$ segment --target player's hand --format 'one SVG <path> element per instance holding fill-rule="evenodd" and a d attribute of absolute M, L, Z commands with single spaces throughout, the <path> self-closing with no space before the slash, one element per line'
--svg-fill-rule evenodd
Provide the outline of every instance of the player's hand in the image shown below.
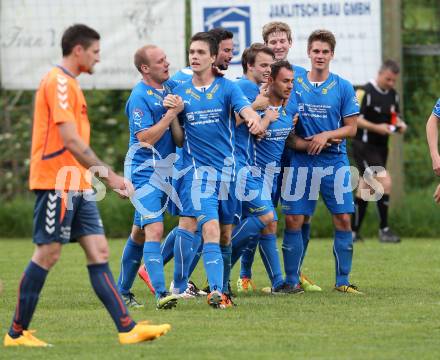
<path fill-rule="evenodd" d="M 440 183 L 436 188 L 436 189 L 433 196 L 436 203 L 440 203 Z"/>
<path fill-rule="evenodd" d="M 381 135 L 391 135 L 393 131 L 392 130 L 390 127 L 390 125 L 386 123 L 375 124 L 374 130 L 375 132 Z"/>
<path fill-rule="evenodd" d="M 279 114 L 278 110 L 274 109 L 271 109 L 269 108 L 265 110 L 264 114 L 264 118 L 269 119 L 269 121 L 270 123 L 275 121 L 278 119 L 279 115 Z"/>
<path fill-rule="evenodd" d="M 181 98 L 177 95 L 169 94 L 164 98 L 163 102 L 163 106 L 168 109 L 174 108 L 176 105 L 176 97 Z"/>
<path fill-rule="evenodd" d="M 327 143 L 329 139 L 327 133 L 325 132 L 321 132 L 323 133 L 316 134 L 316 135 L 305 138 L 305 140 L 309 140 L 310 141 L 307 148 L 307 153 L 310 155 L 317 155 L 325 148 Z"/>
<path fill-rule="evenodd" d="M 183 99 L 181 97 L 177 95 L 172 95 L 174 96 L 173 101 L 173 107 L 169 108 L 168 111 L 171 111 L 175 113 L 176 115 L 183 111 L 184 107 Z"/>
<path fill-rule="evenodd" d="M 401 133 L 401 134 L 405 133 L 407 129 L 407 125 L 404 121 L 400 120 L 397 124 L 397 132 Z"/>
<path fill-rule="evenodd" d="M 251 118 L 246 123 L 249 129 L 249 131 L 252 135 L 259 136 L 263 135 L 263 137 L 265 132 L 264 130 L 261 126 L 259 118 Z"/>
<path fill-rule="evenodd" d="M 126 198 L 130 197 L 134 190 L 133 186 L 129 180 L 113 172 L 110 172 L 109 175 L 106 180 L 108 186 L 116 192 L 118 193 L 121 198 Z"/>
<path fill-rule="evenodd" d="M 212 67 L 212 72 L 214 76 L 219 76 L 223 77 L 225 75 L 225 71 L 223 71 L 216 66 L 214 64 Z"/>
<path fill-rule="evenodd" d="M 432 156 L 432 167 L 434 172 L 436 176 L 440 176 L 440 156 L 438 153 L 436 156 Z"/>

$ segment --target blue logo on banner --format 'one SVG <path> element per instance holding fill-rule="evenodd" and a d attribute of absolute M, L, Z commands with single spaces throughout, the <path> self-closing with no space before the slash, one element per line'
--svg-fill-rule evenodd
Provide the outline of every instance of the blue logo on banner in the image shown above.
<path fill-rule="evenodd" d="M 241 63 L 241 55 L 245 48 L 251 46 L 250 19 L 250 6 L 241 6 L 239 7 L 212 7 L 203 9 L 204 22 L 204 30 L 207 31 L 213 28 L 222 27 L 232 32 L 234 35 L 233 39 L 234 43 L 233 58 L 231 62 L 233 64 L 237 64 Z"/>

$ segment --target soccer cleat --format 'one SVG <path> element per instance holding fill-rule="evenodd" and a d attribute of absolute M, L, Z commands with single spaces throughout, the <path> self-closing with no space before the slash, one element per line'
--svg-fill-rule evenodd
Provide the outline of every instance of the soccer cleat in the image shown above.
<path fill-rule="evenodd" d="M 384 229 L 379 229 L 379 241 L 385 243 L 398 243 L 401 241 L 400 237 L 393 232 L 389 227 L 385 227 Z"/>
<path fill-rule="evenodd" d="M 192 288 L 191 289 L 192 292 L 197 294 L 197 296 L 207 296 L 208 293 L 198 288 L 193 281 L 189 280 L 188 284 L 188 288 Z"/>
<path fill-rule="evenodd" d="M 225 309 L 231 307 L 237 306 L 232 300 L 230 294 L 223 293 L 221 296 L 222 296 L 222 299 L 219 306 L 220 308 Z"/>
<path fill-rule="evenodd" d="M 340 291 L 338 292 L 349 293 L 359 295 L 363 295 L 363 293 L 359 291 L 357 287 L 355 285 L 351 284 L 349 285 L 347 285 L 335 286 L 335 290 Z"/>
<path fill-rule="evenodd" d="M 141 265 L 138 271 L 138 275 L 145 283 L 153 295 L 155 294 L 155 290 L 153 286 L 148 273 L 144 265 Z"/>
<path fill-rule="evenodd" d="M 134 294 L 130 292 L 127 294 L 121 294 L 121 296 L 125 303 L 127 307 L 135 309 L 136 308 L 143 308 L 144 306 L 144 305 L 138 302 L 135 298 Z"/>
<path fill-rule="evenodd" d="M 175 307 L 176 307 L 179 296 L 174 294 L 171 294 L 167 292 L 164 292 L 157 300 L 156 307 L 158 310 L 161 309 L 171 309 Z"/>
<path fill-rule="evenodd" d="M 244 278 L 239 278 L 237 281 L 237 291 L 240 292 L 245 292 L 256 291 L 256 286 L 254 282 L 253 282 L 251 278 L 243 277 Z"/>
<path fill-rule="evenodd" d="M 210 306 L 214 308 L 223 308 L 219 305 L 221 305 L 223 299 L 222 295 L 219 291 L 215 290 L 214 290 L 207 295 L 207 301 Z"/>
<path fill-rule="evenodd" d="M 281 290 L 285 293 L 291 295 L 303 294 L 304 292 L 304 291 L 299 284 L 295 285 L 287 284 L 285 284 L 283 289 Z"/>
<path fill-rule="evenodd" d="M 8 333 L 5 335 L 4 342 L 4 347 L 15 346 L 39 347 L 52 347 L 52 345 L 40 340 L 34 336 L 33 337 L 34 330 L 24 330 L 22 334 L 17 338 L 12 338 Z"/>
<path fill-rule="evenodd" d="M 301 273 L 300 278 L 300 285 L 302 289 L 306 292 L 320 292 L 323 290 L 305 275 Z"/>
<path fill-rule="evenodd" d="M 147 321 L 143 321 L 136 324 L 134 328 L 128 332 L 119 333 L 118 337 L 121 344 L 132 344 L 141 342 L 146 341 L 154 340 L 164 335 L 171 329 L 171 325 L 168 324 L 154 325 L 149 324 Z"/>
<path fill-rule="evenodd" d="M 352 231 L 352 238 L 353 242 L 363 242 L 364 240 L 363 238 L 358 232 Z"/>

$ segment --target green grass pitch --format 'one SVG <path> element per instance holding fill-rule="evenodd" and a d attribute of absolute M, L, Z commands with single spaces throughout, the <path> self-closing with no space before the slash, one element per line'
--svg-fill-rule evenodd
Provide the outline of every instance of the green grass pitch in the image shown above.
<path fill-rule="evenodd" d="M 303 271 L 323 288 L 323 293 L 308 293 L 298 296 L 271 296 L 260 293 L 240 295 L 236 298 L 237 307 L 223 311 L 209 308 L 204 299 L 180 301 L 176 309 L 169 311 L 157 311 L 154 307 L 154 299 L 140 280 L 136 279 L 133 291 L 146 304 L 146 308 L 132 311 L 135 320 L 149 319 L 156 323 L 165 322 L 171 323 L 173 328 L 167 335 L 153 342 L 129 346 L 119 346 L 113 323 L 95 296 L 89 283 L 84 256 L 80 247 L 73 244 L 64 247 L 62 257 L 48 277 L 30 328 L 38 330 L 38 337 L 55 345 L 51 349 L 7 348 L 0 347 L 0 359 L 180 359 L 440 359 L 440 241 L 419 239 L 405 240 L 400 244 L 379 244 L 374 238 L 355 246 L 352 280 L 366 295 L 356 296 L 334 292 L 332 288 L 334 281 L 334 265 L 331 240 L 313 239 L 310 244 Z M 0 324 L 2 339 L 9 326 L 15 304 L 18 281 L 33 251 L 29 240 L 0 239 L 0 277 L 4 288 L 0 298 Z M 111 240 L 111 265 L 116 279 L 119 272 L 119 260 L 124 244 L 123 240 Z M 258 254 L 254 270 L 254 279 L 259 287 L 268 286 L 268 281 Z M 204 272 L 200 263 L 193 278 L 197 284 L 204 284 Z M 234 288 L 238 272 L 237 266 L 232 275 Z M 171 277 L 172 266 L 167 266 L 167 282 Z"/>

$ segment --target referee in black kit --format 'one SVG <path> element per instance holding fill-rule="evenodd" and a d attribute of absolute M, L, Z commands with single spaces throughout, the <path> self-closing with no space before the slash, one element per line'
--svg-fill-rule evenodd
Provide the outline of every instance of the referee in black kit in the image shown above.
<path fill-rule="evenodd" d="M 362 176 L 371 176 L 383 186 L 384 194 L 376 203 L 380 222 L 379 231 L 379 241 L 386 243 L 400 243 L 400 237 L 392 231 L 388 225 L 388 209 L 392 183 L 390 175 L 386 168 L 388 152 L 388 137 L 395 133 L 404 133 L 407 127 L 399 115 L 399 96 L 394 87 L 400 71 L 398 64 L 391 60 L 387 60 L 382 65 L 375 80 L 371 80 L 364 86 L 357 91 L 357 96 L 361 106 L 358 121 L 358 130 L 355 138 L 352 143 L 353 156 L 360 174 L 360 180 L 358 189 L 355 199 L 355 212 L 352 219 L 353 241 L 362 240 L 359 231 L 369 203 L 361 198 L 361 189 L 369 189 L 368 184 L 363 180 Z M 382 167 L 382 170 L 370 169 L 370 167 Z"/>

